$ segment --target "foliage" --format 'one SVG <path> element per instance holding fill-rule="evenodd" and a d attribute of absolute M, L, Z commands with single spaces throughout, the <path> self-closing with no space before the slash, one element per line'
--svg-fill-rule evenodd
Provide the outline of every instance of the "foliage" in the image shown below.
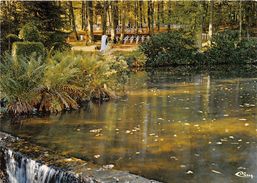
<path fill-rule="evenodd" d="M 19 33 L 19 38 L 24 40 L 25 41 L 36 42 L 40 40 L 40 35 L 39 31 L 35 25 L 31 23 L 27 23 L 29 24 L 24 25 L 21 29 Z"/>
<path fill-rule="evenodd" d="M 145 55 L 147 57 L 146 66 L 154 66 L 152 67 L 160 66 L 179 65 L 190 64 L 194 63 L 194 56 L 196 52 L 196 47 L 195 47 L 193 39 L 187 34 L 183 34 L 182 32 L 174 31 L 173 32 L 163 33 L 158 34 L 151 37 L 149 41 L 147 41 L 140 46 L 140 49 Z"/>
<path fill-rule="evenodd" d="M 80 64 L 81 69 L 82 68 L 83 72 L 87 77 L 83 77 L 84 83 L 84 87 L 87 94 L 91 99 L 96 100 L 108 100 L 111 98 L 116 98 L 118 93 L 122 91 L 124 85 L 127 81 L 127 65 L 125 61 L 120 59 L 116 60 L 113 56 L 109 55 L 91 55 L 93 56 L 82 57 Z"/>
<path fill-rule="evenodd" d="M 34 105 L 40 101 L 40 97 L 38 94 L 38 90 L 41 86 L 43 75 L 45 65 L 40 60 L 36 60 L 32 55 L 30 58 L 25 58 L 23 57 L 18 60 L 14 59 L 9 55 L 5 55 L 4 59 L 0 64 L 0 68 L 1 74 L 0 78 L 1 98 L 6 98 L 8 102 L 8 111 L 15 113 L 27 113 L 32 111 Z"/>
<path fill-rule="evenodd" d="M 57 57 L 53 56 L 48 58 L 47 62 L 44 76 L 43 81 L 43 88 L 41 89 L 41 93 L 42 97 L 41 102 L 39 106 L 40 111 L 44 110 L 52 112 L 56 112 L 60 111 L 64 109 L 77 109 L 78 107 L 77 103 L 76 98 L 81 96 L 83 91 L 77 79 L 81 73 L 81 71 L 77 64 L 77 58 L 73 59 L 71 56 L 61 58 L 60 61 Z"/>
<path fill-rule="evenodd" d="M 29 57 L 23 57 L 16 59 L 10 56 L 6 56 L 1 64 L 1 72 L 0 85 L 2 89 L 1 92 L 4 95 L 0 98 L 6 98 L 8 102 L 8 111 L 16 113 L 27 113 L 31 112 L 35 109 L 41 111 L 58 112 L 65 109 L 77 109 L 79 106 L 79 102 L 85 100 L 95 99 L 100 101 L 107 100 L 111 98 L 116 98 L 124 88 L 123 87 L 127 80 L 127 65 L 125 61 L 121 60 L 116 60 L 110 56 L 96 55 L 86 56 L 82 54 L 75 54 L 71 52 L 59 52 L 53 55 L 48 55 L 44 63 L 38 58 L 32 55 Z"/>
<path fill-rule="evenodd" d="M 144 54 L 138 50 L 130 52 L 119 52 L 114 54 L 119 58 L 117 59 L 122 59 L 126 61 L 128 66 L 131 68 L 136 68 L 143 67 L 145 66 L 146 58 Z"/>
<path fill-rule="evenodd" d="M 14 34 L 18 35 L 21 28 L 21 37 L 26 40 L 33 41 L 39 41 L 43 43 L 48 49 L 54 48 L 56 50 L 62 50 L 70 47 L 65 41 L 68 35 L 68 34 L 63 32 L 64 28 L 66 28 L 68 16 L 64 16 L 65 10 L 63 6 L 59 6 L 59 2 L 41 1 L 34 2 L 18 1 L 5 1 L 1 3 L 0 25 L 1 23 L 1 54 L 2 54 L 11 47 L 8 43 L 8 40 L 4 38 L 9 34 Z M 39 38 L 38 36 L 35 26 L 36 26 L 40 34 Z M 30 38 L 24 38 L 24 36 L 32 37 Z M 26 29 L 27 33 L 23 31 Z M 30 34 L 31 30 L 33 34 Z M 26 22 L 31 22 L 29 24 Z"/>
<path fill-rule="evenodd" d="M 12 53 L 13 57 L 16 58 L 25 57 L 29 57 L 34 53 L 38 57 L 44 58 L 45 56 L 45 50 L 44 45 L 40 42 L 15 42 L 14 44 L 13 42 Z"/>
<path fill-rule="evenodd" d="M 257 45 L 257 41 L 255 40 L 245 40 L 239 41 L 239 35 L 238 31 L 223 31 L 225 32 L 220 32 L 215 35 L 212 40 L 211 47 L 210 49 L 206 51 L 205 55 L 207 59 L 207 64 L 239 64 L 250 63 L 257 60 L 257 50 L 256 52 Z"/>
<path fill-rule="evenodd" d="M 238 45 L 239 50 L 238 48 L 239 59 L 242 61 L 244 60 L 247 63 L 257 63 L 257 40 L 255 39 L 251 39 L 249 40 L 242 40 Z"/>
<path fill-rule="evenodd" d="M 41 35 L 41 40 L 43 43 L 49 50 L 52 49 L 56 51 L 61 51 L 70 50 L 71 46 L 67 43 L 66 44 L 66 39 L 68 35 L 69 34 L 59 31 L 55 31 L 53 32 L 42 32 Z"/>
<path fill-rule="evenodd" d="M 10 41 L 11 43 L 19 41 L 21 41 L 19 37 L 17 35 L 13 34 L 10 34 L 6 36 L 7 41 Z"/>

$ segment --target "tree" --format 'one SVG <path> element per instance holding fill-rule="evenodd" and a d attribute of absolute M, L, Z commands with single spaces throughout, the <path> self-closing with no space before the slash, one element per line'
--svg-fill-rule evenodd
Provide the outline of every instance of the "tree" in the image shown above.
<path fill-rule="evenodd" d="M 153 4 L 152 0 L 149 0 L 148 3 L 148 25 L 149 33 L 150 35 L 154 33 L 154 13 Z"/>
<path fill-rule="evenodd" d="M 118 25 L 118 5 L 117 7 L 118 2 L 117 1 L 113 1 L 109 3 L 111 3 L 111 15 L 112 19 L 111 17 L 112 22 L 111 31 L 111 40 L 114 40 L 116 36 L 116 29 Z"/>
<path fill-rule="evenodd" d="M 82 1 L 81 14 L 81 26 L 82 30 L 86 30 L 87 24 L 87 16 L 86 5 L 85 1 Z"/>
<path fill-rule="evenodd" d="M 171 29 L 171 18 L 172 14 L 171 5 L 171 1 L 166 2 L 168 3 L 168 31 L 172 30 Z"/>
<path fill-rule="evenodd" d="M 88 24 L 89 38 L 89 42 L 94 42 L 94 38 L 93 25 L 93 2 L 91 1 L 86 1 L 88 16 Z"/>
<path fill-rule="evenodd" d="M 78 34 L 76 28 L 75 17 L 73 9 L 72 1 L 67 2 L 69 3 L 69 9 L 71 17 L 72 28 L 75 35 L 77 41 L 79 39 Z"/>
<path fill-rule="evenodd" d="M 104 5 L 103 6 L 102 21 L 102 34 L 105 35 L 107 30 L 107 12 L 108 8 L 109 4 L 108 6 L 108 1 L 104 1 L 103 3 Z"/>
<path fill-rule="evenodd" d="M 210 15 L 209 26 L 208 37 L 209 41 L 211 41 L 213 33 L 213 14 L 214 0 L 210 0 Z"/>
<path fill-rule="evenodd" d="M 121 27 L 121 31 L 120 40 L 123 40 L 125 32 L 125 26 L 126 15 L 125 11 L 126 13 L 125 7 L 126 9 L 125 5 L 126 7 L 126 2 L 127 1 L 123 0 L 121 6 L 121 25 L 122 23 Z"/>

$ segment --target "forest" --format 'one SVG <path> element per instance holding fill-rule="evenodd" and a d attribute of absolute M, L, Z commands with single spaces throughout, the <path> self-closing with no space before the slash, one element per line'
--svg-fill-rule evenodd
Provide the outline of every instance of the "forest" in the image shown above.
<path fill-rule="evenodd" d="M 194 65 L 257 64 L 257 45 L 256 36 L 257 3 L 252 1 L 155 1 L 148 1 L 37 1 L 33 2 L 19 1 L 1 1 L 1 81 L 2 95 L 1 100 L 6 111 L 17 113 L 30 113 L 34 111 L 47 111 L 56 112 L 66 109 L 77 109 L 81 101 L 94 99 L 105 100 L 117 97 L 125 86 L 127 81 L 126 73 L 128 68 L 148 68 L 184 65 Z M 106 53 L 100 54 L 99 49 L 102 34 L 108 36 L 108 48 Z M 61 75 L 55 80 L 51 72 Z M 76 47 L 82 48 L 82 51 L 76 51 Z M 32 72 L 33 68 L 38 72 Z M 120 47 L 121 51 L 117 51 Z"/>
<path fill-rule="evenodd" d="M 10 34 L 17 34 L 23 25 L 29 22 L 34 22 L 42 33 L 58 32 L 63 33 L 74 33 L 74 39 L 79 39 L 79 33 L 84 30 L 88 35 L 89 41 L 94 41 L 96 36 L 100 34 L 110 34 L 112 41 L 118 35 L 123 38 L 125 34 L 132 33 L 136 34 L 143 33 L 150 34 L 182 28 L 187 30 L 196 36 L 204 33 L 208 35 L 206 38 L 210 39 L 214 33 L 227 29 L 240 31 L 239 35 L 243 37 L 252 37 L 256 36 L 256 21 L 257 17 L 256 8 L 256 1 L 227 1 L 223 0 L 197 1 L 133 1 L 72 1 L 36 2 L 1 1 L 1 25 L 2 29 L 1 40 L 3 40 Z"/>
<path fill-rule="evenodd" d="M 198 183 L 253 182 L 257 176 L 257 42 L 257 0 L 147 0 L 104 0 L 82 1 L 38 1 L 0 0 L 0 163 L 0 183 L 111 183 L 115 182 L 126 183 Z"/>

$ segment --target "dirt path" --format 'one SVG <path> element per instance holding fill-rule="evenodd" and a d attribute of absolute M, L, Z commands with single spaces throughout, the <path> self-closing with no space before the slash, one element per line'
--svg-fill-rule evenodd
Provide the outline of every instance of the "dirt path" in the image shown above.
<path fill-rule="evenodd" d="M 133 44 L 129 44 L 123 45 L 124 44 L 120 45 L 113 45 L 111 49 L 111 51 L 128 51 L 128 52 L 137 50 L 138 49 L 138 45 Z M 75 51 L 79 51 L 92 52 L 97 51 L 96 47 L 100 45 L 99 44 L 95 44 L 95 45 L 86 46 L 80 45 L 76 45 L 72 46 L 72 50 Z"/>

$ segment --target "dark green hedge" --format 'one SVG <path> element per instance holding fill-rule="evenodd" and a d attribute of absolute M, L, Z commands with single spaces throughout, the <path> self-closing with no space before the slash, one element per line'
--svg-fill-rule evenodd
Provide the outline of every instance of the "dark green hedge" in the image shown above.
<path fill-rule="evenodd" d="M 190 35 L 184 32 L 180 31 L 171 31 L 173 32 L 164 33 L 160 33 L 155 35 L 151 37 L 149 41 L 144 42 L 140 47 L 140 49 L 145 55 L 147 57 L 146 66 L 158 67 L 159 66 L 182 65 L 192 64 L 195 62 L 194 58 L 197 50 L 194 41 Z"/>
<path fill-rule="evenodd" d="M 25 57 L 29 57 L 33 54 L 35 54 L 36 57 L 42 57 L 42 59 L 45 58 L 46 55 L 44 45 L 40 42 L 14 42 L 12 48 L 12 56 L 13 54 L 14 58 Z"/>
<path fill-rule="evenodd" d="M 216 33 L 212 40 L 212 45 L 210 49 L 209 49 L 204 53 L 206 60 L 205 59 L 206 64 L 240 64 L 253 63 L 257 61 L 257 40 L 251 39 L 248 40 L 246 39 L 239 41 L 239 31 L 225 30 L 227 31 Z"/>

